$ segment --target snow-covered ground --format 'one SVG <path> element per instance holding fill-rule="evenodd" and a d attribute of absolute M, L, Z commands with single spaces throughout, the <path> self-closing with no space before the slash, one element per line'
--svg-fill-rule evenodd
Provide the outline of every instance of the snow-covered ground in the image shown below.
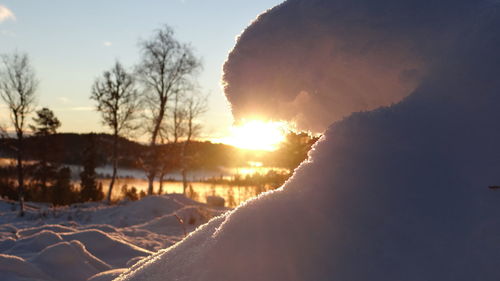
<path fill-rule="evenodd" d="M 408 97 L 391 106 L 355 113 L 331 125 L 311 152 L 309 160 L 302 164 L 282 188 L 262 195 L 225 214 L 212 219 L 175 245 L 156 251 L 174 243 L 183 232 L 170 213 L 174 211 L 204 217 L 193 202 L 187 203 L 179 198 L 155 197 L 118 207 L 89 206 L 88 212 L 83 208 L 69 208 L 40 220 L 49 224 L 44 232 L 34 227 L 42 214 L 30 210 L 31 224 L 17 220 L 7 204 L 2 204 L 2 241 L 1 280 L 30 280 L 39 279 L 80 280 L 93 276 L 91 280 L 142 281 L 418 281 L 500 281 L 500 192 L 489 187 L 500 183 L 500 2 L 490 0 L 359 0 L 289 0 L 259 18 L 239 38 L 239 46 L 230 56 L 241 53 L 252 62 L 243 64 L 252 74 L 258 74 L 259 59 L 270 61 L 282 81 L 307 90 L 307 79 L 314 87 L 319 78 L 331 79 L 332 104 L 340 98 L 357 100 L 356 94 L 360 91 L 376 99 L 378 81 L 396 92 L 404 81 L 414 81 Z M 261 105 L 269 100 L 294 109 L 310 106 L 313 99 L 328 99 L 328 94 L 309 85 L 312 97 L 291 102 L 294 98 L 280 98 L 274 90 L 277 84 L 272 83 L 271 91 L 261 91 L 265 98 Z M 322 118 L 331 109 L 325 101 L 325 107 L 310 107 L 313 117 Z M 279 57 L 291 66 L 274 60 L 273 49 L 280 55 L 286 50 L 299 51 L 299 55 Z M 331 59 L 336 63 L 323 68 L 308 62 L 315 59 L 320 64 Z M 260 38 L 259 44 L 244 43 L 252 35 Z M 300 80 L 288 75 L 296 67 Z M 172 225 L 175 233 L 171 237 L 165 225 Z M 248 54 L 259 46 L 271 48 Z M 252 75 L 248 82 L 260 86 Z M 307 53 L 308 49 L 322 53 Z"/>
<path fill-rule="evenodd" d="M 42 204 L 28 203 L 28 209 L 24 218 L 18 217 L 17 206 L 15 202 L 0 200 L 0 281 L 11 280 L 109 280 L 145 257 L 160 249 L 167 248 L 180 240 L 187 234 L 213 217 L 227 210 L 211 208 L 206 205 L 188 199 L 180 195 L 165 195 L 163 196 L 150 196 L 134 202 L 123 202 L 117 205 L 110 206 L 100 203 L 77 204 L 61 208 L 48 208 Z"/>

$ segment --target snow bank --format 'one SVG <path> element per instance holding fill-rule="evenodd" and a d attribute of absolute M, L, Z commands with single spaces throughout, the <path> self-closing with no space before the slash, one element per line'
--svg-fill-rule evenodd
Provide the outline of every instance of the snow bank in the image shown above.
<path fill-rule="evenodd" d="M 116 280 L 125 281 L 189 280 L 248 281 L 296 280 L 379 281 L 413 280 L 468 281 L 472 280 L 495 281 L 500 277 L 500 193 L 487 187 L 500 184 L 500 109 L 500 7 L 498 1 L 440 1 L 422 0 L 416 1 L 289 0 L 258 20 L 252 32 L 263 31 L 269 40 L 266 27 L 273 28 L 276 18 L 290 24 L 287 34 L 303 35 L 295 27 L 312 18 L 328 18 L 327 26 L 313 25 L 327 34 L 338 15 L 341 19 L 335 29 L 349 39 L 349 31 L 356 31 L 353 51 L 378 56 L 380 49 L 358 48 L 366 39 L 389 40 L 392 51 L 398 44 L 423 60 L 425 73 L 409 97 L 397 104 L 368 112 L 355 113 L 331 126 L 311 153 L 309 161 L 302 164 L 283 188 L 253 200 L 224 216 L 214 219 L 174 246 L 139 262 Z M 366 62 L 398 66 L 408 53 L 399 51 L 397 60 L 382 60 L 392 52 L 383 52 L 384 56 Z M 372 71 L 377 71 L 377 65 L 369 65 Z M 252 53 L 252 45 L 246 45 L 248 52 Z M 347 50 L 352 45 L 340 44 Z M 303 71 L 300 64 L 294 71 Z M 370 35 L 388 35 L 378 38 Z M 330 40 L 335 43 L 334 33 Z"/>

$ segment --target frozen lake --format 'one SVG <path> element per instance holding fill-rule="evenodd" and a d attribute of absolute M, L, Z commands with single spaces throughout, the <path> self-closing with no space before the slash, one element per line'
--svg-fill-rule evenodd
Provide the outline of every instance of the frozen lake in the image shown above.
<path fill-rule="evenodd" d="M 216 184 L 204 182 L 214 178 L 231 180 L 237 175 L 244 177 L 248 175 L 259 174 L 265 175 L 270 171 L 274 171 L 280 173 L 287 173 L 287 169 L 272 167 L 266 167 L 252 163 L 246 167 L 230 168 L 221 167 L 216 170 L 196 170 L 188 172 L 187 176 L 189 184 L 192 188 L 192 192 L 188 195 L 193 199 L 200 202 L 206 202 L 206 196 L 219 196 L 224 198 L 228 207 L 234 207 L 247 200 L 265 191 L 272 189 L 269 185 L 255 186 L 241 186 L 225 184 Z M 148 186 L 146 175 L 144 171 L 128 169 L 119 169 L 118 174 L 119 177 L 113 190 L 112 198 L 119 198 L 121 195 L 121 188 L 126 184 L 128 188 L 135 187 L 139 191 L 147 192 Z M 166 180 L 163 185 L 163 193 L 183 193 L 182 178 L 180 171 L 175 171 L 165 176 Z M 96 172 L 101 175 L 110 175 L 112 171 L 111 166 L 96 168 Z M 101 179 L 105 192 L 107 192 L 110 180 L 106 178 Z M 158 192 L 159 184 L 156 180 L 154 186 L 155 193 Z M 78 176 L 80 167 L 78 167 L 75 172 Z"/>
<path fill-rule="evenodd" d="M 243 178 L 248 175 L 260 174 L 264 175 L 271 171 L 282 173 L 287 173 L 288 169 L 273 167 L 266 167 L 257 162 L 249 162 L 247 166 L 243 166 L 234 168 L 221 167 L 211 170 L 197 170 L 189 171 L 187 175 L 188 182 L 192 189 L 188 194 L 192 199 L 201 202 L 206 202 L 206 196 L 219 196 L 225 199 L 226 207 L 234 207 L 247 200 L 256 196 L 261 193 L 272 189 L 270 185 L 250 186 L 242 186 L 226 184 L 214 184 L 205 181 L 216 178 L 219 179 L 230 180 L 237 176 Z M 112 198 L 119 199 L 122 197 L 122 187 L 126 185 L 128 188 L 135 187 L 138 193 L 142 191 L 147 192 L 148 184 L 145 171 L 134 169 L 126 169 L 120 168 L 118 171 L 118 178 L 113 189 Z M 182 178 L 180 171 L 173 171 L 165 176 L 165 181 L 163 185 L 163 193 L 183 193 Z M 103 192 L 107 193 L 112 172 L 112 167 L 108 165 L 96 168 L 96 172 L 100 177 L 99 181 L 103 184 Z M 72 171 L 72 177 L 75 185 L 79 185 L 79 175 L 83 167 L 75 165 L 64 165 L 69 167 Z M 14 159 L 4 158 L 0 158 L 0 166 L 15 165 Z M 154 186 L 154 193 L 158 192 L 159 184 L 156 180 Z M 34 161 L 25 161 L 30 164 Z"/>

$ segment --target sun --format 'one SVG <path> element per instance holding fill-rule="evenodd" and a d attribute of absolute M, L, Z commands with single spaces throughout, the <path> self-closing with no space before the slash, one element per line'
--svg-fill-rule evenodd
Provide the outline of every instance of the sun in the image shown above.
<path fill-rule="evenodd" d="M 252 120 L 250 121 L 243 121 L 241 125 L 233 126 L 230 130 L 230 135 L 222 140 L 221 142 L 243 149 L 272 151 L 277 149 L 280 143 L 284 141 L 286 132 L 288 128 L 287 124 L 284 122 L 266 122 L 259 120 Z"/>

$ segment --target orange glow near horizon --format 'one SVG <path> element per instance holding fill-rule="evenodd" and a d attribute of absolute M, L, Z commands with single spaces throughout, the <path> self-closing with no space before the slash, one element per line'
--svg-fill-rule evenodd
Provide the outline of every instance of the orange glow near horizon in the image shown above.
<path fill-rule="evenodd" d="M 283 122 L 266 122 L 258 120 L 253 120 L 249 121 L 244 121 L 241 125 L 233 126 L 230 130 L 230 135 L 227 137 L 220 140 L 220 142 L 243 149 L 272 151 L 277 149 L 280 143 L 284 141 L 286 133 L 288 129 L 288 125 Z"/>

